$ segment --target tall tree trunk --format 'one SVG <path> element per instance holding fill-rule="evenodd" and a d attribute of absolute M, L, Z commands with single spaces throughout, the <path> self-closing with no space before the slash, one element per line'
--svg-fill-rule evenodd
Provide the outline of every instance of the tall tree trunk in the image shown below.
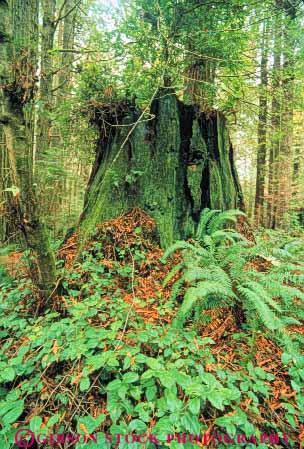
<path fill-rule="evenodd" d="M 295 33 L 295 10 L 291 8 L 289 2 L 286 2 L 285 23 L 285 27 L 283 33 L 284 48 L 283 49 L 283 67 L 282 90 L 283 95 L 282 118 L 282 139 L 279 158 L 279 199 L 276 222 L 278 227 L 283 227 L 287 226 L 285 214 L 290 210 L 290 202 L 292 195 L 292 183 L 293 139 L 293 126 L 294 72 Z"/>
<path fill-rule="evenodd" d="M 267 71 L 268 49 L 268 28 L 266 20 L 263 24 L 263 29 L 261 50 L 260 79 L 259 107 L 258 130 L 257 137 L 258 135 L 257 164 L 256 182 L 255 205 L 255 222 L 257 226 L 264 225 L 264 202 L 266 178 L 266 163 L 267 145 L 266 141 L 267 125 L 267 94 L 268 76 Z"/>
<path fill-rule="evenodd" d="M 197 108 L 180 103 L 173 91 L 167 89 L 159 92 L 151 107 L 151 114 L 156 115 L 152 122 L 141 121 L 143 115 L 126 104 L 117 105 L 113 114 L 113 105 L 99 117 L 97 124 L 100 130 L 100 138 L 96 152 L 96 158 L 85 199 L 85 205 L 81 220 L 82 235 L 86 238 L 97 224 L 117 216 L 134 207 L 141 207 L 156 220 L 161 245 L 165 247 L 171 244 L 175 239 L 186 238 L 194 234 L 202 210 L 206 207 L 218 209 L 229 209 L 239 207 L 243 204 L 241 191 L 233 160 L 233 152 L 223 115 L 215 111 L 211 114 L 197 113 Z M 113 126 L 105 130 L 106 123 L 125 126 Z M 105 117 L 105 122 L 100 118 Z M 137 126 L 131 125 L 137 122 Z"/>
<path fill-rule="evenodd" d="M 5 190 L 10 187 L 11 184 L 8 181 L 8 163 L 6 147 L 4 137 L 3 131 L 0 127 L 0 242 L 5 242 L 8 237 L 8 225 L 9 221 L 7 216 L 8 206 L 7 200 L 8 194 Z"/>
<path fill-rule="evenodd" d="M 281 79 L 282 75 L 281 71 L 282 35 L 282 19 L 281 15 L 277 15 L 275 19 L 274 34 L 273 60 L 272 71 L 272 93 L 271 116 L 270 139 L 270 146 L 268 172 L 268 193 L 267 216 L 267 227 L 274 229 L 276 226 L 277 207 L 279 199 L 278 195 L 279 175 L 278 165 L 281 140 L 281 116 L 282 100 Z"/>
<path fill-rule="evenodd" d="M 66 0 L 62 15 L 63 18 L 59 25 L 61 29 L 59 33 L 61 42 L 58 42 L 62 48 L 60 67 L 58 78 L 58 82 L 56 96 L 56 101 L 59 105 L 60 100 L 65 96 L 71 86 L 71 73 L 74 59 L 74 55 L 72 51 L 74 49 L 75 33 L 76 22 L 78 9 L 76 5 L 80 5 L 79 0 L 76 4 L 76 0 Z"/>
<path fill-rule="evenodd" d="M 292 186 L 293 199 L 298 207 L 299 203 L 300 180 L 299 178 L 301 171 L 300 169 L 302 165 L 301 155 L 301 151 L 303 142 L 302 135 L 302 126 L 299 130 L 299 124 L 297 119 L 297 126 L 294 132 L 294 143 L 293 141 L 294 153 L 293 163 Z M 302 125 L 302 116 L 300 119 Z"/>
<path fill-rule="evenodd" d="M 10 191 L 13 184 L 10 175 L 10 169 L 9 165 L 8 152 L 6 147 L 5 136 L 3 130 L 3 128 L 0 124 L 0 242 L 8 242 L 10 243 L 19 241 L 19 233 L 10 215 L 10 209 L 12 206 L 12 200 Z"/>
<path fill-rule="evenodd" d="M 42 0 L 43 18 L 41 37 L 41 66 L 39 94 L 40 104 L 41 104 L 37 128 L 37 153 L 39 157 L 46 154 L 51 142 L 51 128 L 52 124 L 51 115 L 53 104 L 53 73 L 52 52 L 54 45 L 54 38 L 56 27 L 55 17 L 56 9 L 56 0 Z"/>
<path fill-rule="evenodd" d="M 25 241 L 36 257 L 37 267 L 37 277 L 36 282 L 41 292 L 45 295 L 49 295 L 54 287 L 56 280 L 55 259 L 50 247 L 46 225 L 41 222 L 37 212 L 37 205 L 33 173 L 34 111 L 35 113 L 34 100 L 36 87 L 38 36 L 38 0 L 12 0 L 8 1 L 0 0 L 2 26 L 5 22 L 5 38 L 0 41 L 3 69 L 1 76 L 1 101 L 0 123 L 3 127 L 10 166 L 12 182 L 17 189 L 12 202 L 13 206 L 12 212 L 18 226 L 24 235 Z"/>

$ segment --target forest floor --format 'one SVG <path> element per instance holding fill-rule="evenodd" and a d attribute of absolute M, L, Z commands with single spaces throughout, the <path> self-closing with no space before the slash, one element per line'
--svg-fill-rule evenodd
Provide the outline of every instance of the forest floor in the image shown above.
<path fill-rule="evenodd" d="M 161 260 L 164 253 L 155 242 L 155 224 L 149 216 L 136 209 L 122 217 L 100 225 L 82 253 L 78 253 L 79 235 L 74 233 L 57 252 L 62 273 L 60 292 L 46 303 L 39 297 L 27 275 L 25 266 L 19 270 L 18 283 L 8 279 L 1 283 L 0 304 L 2 315 L 0 320 L 1 352 L 0 365 L 2 369 L 0 398 L 2 427 L 0 434 L 1 448 L 9 447 L 17 427 L 29 427 L 41 433 L 78 430 L 86 435 L 95 432 L 156 434 L 162 442 L 162 435 L 182 433 L 208 435 L 209 439 L 206 446 L 201 442 L 198 447 L 227 447 L 226 443 L 214 439 L 216 433 L 243 434 L 248 438 L 245 444 L 229 443 L 228 447 L 265 448 L 302 447 L 304 439 L 303 400 L 304 360 L 300 349 L 295 355 L 280 344 L 275 334 L 258 327 L 253 329 L 245 322 L 240 325 L 231 307 L 221 307 L 203 311 L 199 321 L 190 320 L 183 330 L 172 329 L 171 324 L 183 298 L 183 289 L 174 302 L 170 301 L 173 287 L 180 275 L 178 269 L 167 283 L 168 273 L 182 260 L 179 251 L 165 264 Z M 256 257 L 250 260 L 250 269 L 263 273 L 272 269 L 271 259 Z M 304 321 L 288 327 L 288 335 L 304 336 Z M 171 449 L 197 447 L 189 443 L 182 444 L 172 440 Z M 278 434 L 279 441 L 275 444 L 269 440 L 269 434 Z M 135 444 L 121 443 L 120 448 L 142 447 Z M 93 447 L 88 444 L 75 443 L 74 448 Z"/>

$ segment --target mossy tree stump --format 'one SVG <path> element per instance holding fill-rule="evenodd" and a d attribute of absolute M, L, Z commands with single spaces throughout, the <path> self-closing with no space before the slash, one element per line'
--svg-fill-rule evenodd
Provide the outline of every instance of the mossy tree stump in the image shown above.
<path fill-rule="evenodd" d="M 84 209 L 80 222 L 81 229 L 84 237 L 88 236 L 97 224 L 116 217 L 130 209 L 136 207 L 143 209 L 156 220 L 161 246 L 166 247 L 175 240 L 188 238 L 194 233 L 202 210 L 206 207 L 217 209 L 229 209 L 242 207 L 242 194 L 233 159 L 233 150 L 229 137 L 224 116 L 216 111 L 209 114 L 199 113 L 196 107 L 184 105 L 171 90 L 160 90 L 151 107 L 151 119 L 143 118 L 134 126 L 142 113 L 126 103 L 111 114 L 107 112 L 106 116 L 101 112 L 95 114 L 95 121 L 99 127 L 100 135 L 96 150 L 96 157 L 86 194 Z M 112 126 L 104 126 L 111 120 Z"/>

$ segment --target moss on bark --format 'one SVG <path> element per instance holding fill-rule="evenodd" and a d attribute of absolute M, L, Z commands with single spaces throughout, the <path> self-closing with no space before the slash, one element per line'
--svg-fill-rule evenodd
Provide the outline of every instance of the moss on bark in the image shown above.
<path fill-rule="evenodd" d="M 80 224 L 83 237 L 87 238 L 97 224 L 120 215 L 133 207 L 140 207 L 156 220 L 161 246 L 166 247 L 176 239 L 187 238 L 193 235 L 202 209 L 208 207 L 223 209 L 241 207 L 242 197 L 233 162 L 232 151 L 224 116 L 217 112 L 207 115 L 197 112 L 195 107 L 185 105 L 178 100 L 173 91 L 161 90 L 151 106 L 151 112 L 154 116 L 153 120 L 139 122 L 129 137 L 130 128 L 139 117 L 139 112 L 129 108 L 122 115 L 118 125 L 110 130 L 106 138 L 103 133 L 104 125 L 101 121 L 96 123 L 100 126 L 101 136 L 97 149 L 94 170 L 87 191 L 85 205 Z"/>

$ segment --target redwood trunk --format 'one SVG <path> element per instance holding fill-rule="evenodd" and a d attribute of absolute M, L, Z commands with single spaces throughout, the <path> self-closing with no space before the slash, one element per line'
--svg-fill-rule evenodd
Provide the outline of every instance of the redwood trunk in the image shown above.
<path fill-rule="evenodd" d="M 258 137 L 257 162 L 256 187 L 255 202 L 255 222 L 257 226 L 265 225 L 264 214 L 264 207 L 266 176 L 266 163 L 267 145 L 266 141 L 267 127 L 267 86 L 268 82 L 267 75 L 268 40 L 267 38 L 268 28 L 266 23 L 263 24 L 263 32 L 261 54 L 261 62 L 260 67 L 261 71 L 260 80 L 259 108 Z"/>
<path fill-rule="evenodd" d="M 127 104 L 110 107 L 108 111 L 95 111 L 95 119 L 100 131 L 100 137 L 96 151 L 96 158 L 86 195 L 84 211 L 81 218 L 81 229 L 86 239 L 97 224 L 118 216 L 133 207 L 140 207 L 156 219 L 161 246 L 166 247 L 176 239 L 187 238 L 194 234 L 202 210 L 206 207 L 218 209 L 227 209 L 243 207 L 242 195 L 233 159 L 233 151 L 229 138 L 224 116 L 215 110 L 209 115 L 199 113 L 194 106 L 186 106 L 178 100 L 174 92 L 168 89 L 159 92 L 158 97 L 153 101 L 150 112 L 154 118 L 150 120 L 142 120 L 134 127 L 141 113 Z M 113 127 L 106 126 L 111 121 Z"/>
<path fill-rule="evenodd" d="M 3 37 L 0 41 L 0 55 L 2 56 L 0 78 L 0 124 L 3 130 L 10 170 L 10 179 L 17 190 L 10 203 L 10 214 L 23 235 L 28 248 L 33 251 L 36 261 L 38 278 L 34 279 L 42 294 L 48 297 L 52 293 L 56 280 L 56 271 L 54 254 L 51 249 L 46 226 L 41 220 L 38 213 L 36 190 L 33 173 L 33 152 L 35 113 L 35 105 L 38 41 L 38 0 L 12 0 L 8 1 L 0 0 L 0 33 Z"/>

